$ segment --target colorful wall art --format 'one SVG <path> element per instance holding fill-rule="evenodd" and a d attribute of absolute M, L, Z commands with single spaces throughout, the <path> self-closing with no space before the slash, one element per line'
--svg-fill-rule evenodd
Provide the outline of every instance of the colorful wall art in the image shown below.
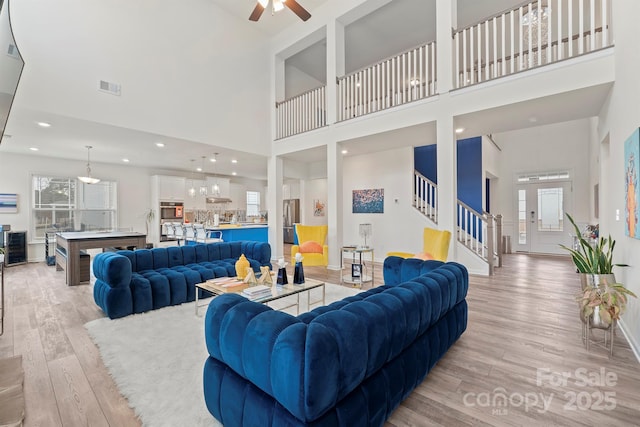
<path fill-rule="evenodd" d="M 315 199 L 313 203 L 313 208 L 314 216 L 318 217 L 322 217 L 325 216 L 325 209 L 326 203 L 320 200 L 316 199 Z"/>
<path fill-rule="evenodd" d="M 626 235 L 640 240 L 640 231 L 638 228 L 638 206 L 640 203 L 640 193 L 638 189 L 638 178 L 637 174 L 640 167 L 640 129 L 636 129 L 629 138 L 625 141 L 624 152 L 625 188 L 625 231 Z"/>
<path fill-rule="evenodd" d="M 353 190 L 352 209 L 352 213 L 384 213 L 384 189 L 368 189 L 366 190 Z"/>
<path fill-rule="evenodd" d="M 18 198 L 17 194 L 0 193 L 0 213 L 18 213 Z"/>

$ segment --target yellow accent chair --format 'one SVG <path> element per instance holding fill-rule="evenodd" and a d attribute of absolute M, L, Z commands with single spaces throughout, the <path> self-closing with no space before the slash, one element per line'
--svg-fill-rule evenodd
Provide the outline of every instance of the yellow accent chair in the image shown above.
<path fill-rule="evenodd" d="M 303 266 L 328 266 L 329 252 L 326 243 L 328 229 L 327 225 L 314 226 L 308 225 L 295 224 L 294 229 L 297 236 L 298 244 L 294 244 L 291 248 L 291 264 L 295 265 L 295 257 L 297 253 L 301 253 L 303 257 Z"/>
<path fill-rule="evenodd" d="M 446 262 L 451 238 L 451 232 L 447 230 L 439 230 L 428 227 L 425 227 L 423 234 L 423 252 L 419 254 L 404 252 L 388 252 L 386 256 L 396 256 L 404 258 L 415 258 L 432 259 Z"/>

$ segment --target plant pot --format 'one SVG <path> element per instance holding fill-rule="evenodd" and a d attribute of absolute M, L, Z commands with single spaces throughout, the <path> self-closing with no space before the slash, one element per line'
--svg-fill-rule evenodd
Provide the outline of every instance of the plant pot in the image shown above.
<path fill-rule="evenodd" d="M 598 285 L 606 283 L 611 284 L 616 283 L 615 275 L 613 273 L 609 274 L 598 274 L 584 273 L 580 273 L 581 287 L 583 291 L 589 286 L 595 287 Z"/>
<path fill-rule="evenodd" d="M 608 329 L 611 325 L 611 323 L 605 322 L 600 315 L 600 307 L 595 307 L 590 319 L 590 327 L 593 328 L 604 329 Z"/>

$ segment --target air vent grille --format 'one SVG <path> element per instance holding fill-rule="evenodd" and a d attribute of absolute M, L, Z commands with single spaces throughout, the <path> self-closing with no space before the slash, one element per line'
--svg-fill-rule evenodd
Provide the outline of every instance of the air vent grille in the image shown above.
<path fill-rule="evenodd" d="M 114 83 L 102 80 L 100 80 L 99 83 L 99 90 L 105 92 L 118 96 L 122 95 L 121 94 L 121 85 Z"/>

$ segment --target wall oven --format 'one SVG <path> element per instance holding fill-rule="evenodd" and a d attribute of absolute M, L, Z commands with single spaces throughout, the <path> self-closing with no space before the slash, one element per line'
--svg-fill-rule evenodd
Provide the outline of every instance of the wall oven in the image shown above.
<path fill-rule="evenodd" d="M 183 202 L 160 202 L 160 241 L 164 241 L 171 240 L 171 236 L 168 236 L 169 233 L 165 224 L 169 222 L 177 222 L 182 223 L 184 214 L 184 206 Z"/>

